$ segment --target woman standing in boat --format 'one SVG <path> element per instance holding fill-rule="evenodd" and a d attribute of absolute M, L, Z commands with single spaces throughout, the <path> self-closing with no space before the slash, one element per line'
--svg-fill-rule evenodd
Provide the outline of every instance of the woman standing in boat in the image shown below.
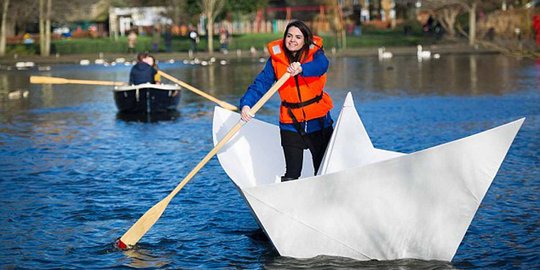
<path fill-rule="evenodd" d="M 147 53 L 139 53 L 137 56 L 137 62 L 132 68 L 130 72 L 129 84 L 136 85 L 146 83 L 150 83 L 155 84 L 155 77 L 157 73 L 156 69 L 152 68 L 153 62 L 153 58 Z"/>
<path fill-rule="evenodd" d="M 267 47 L 271 56 L 264 68 L 249 87 L 240 101 L 241 114 L 244 121 L 249 121 L 252 117 L 249 113 L 250 109 L 271 87 L 273 83 L 287 72 L 292 76 L 278 91 L 281 99 L 280 114 L 280 129 L 281 143 L 284 152 L 286 167 L 285 175 L 281 177 L 282 182 L 299 178 L 302 170 L 303 156 L 304 149 L 309 149 L 312 155 L 315 174 L 318 170 L 333 130 L 333 121 L 330 115 L 330 111 L 333 107 L 331 97 L 323 91 L 325 84 L 329 62 L 322 48 L 322 38 L 314 36 L 308 26 L 300 21 L 293 21 L 287 25 L 283 38 L 269 43 Z"/>

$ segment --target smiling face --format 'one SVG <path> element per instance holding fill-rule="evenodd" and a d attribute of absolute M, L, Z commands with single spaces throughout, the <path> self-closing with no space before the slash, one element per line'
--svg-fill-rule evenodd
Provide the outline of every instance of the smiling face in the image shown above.
<path fill-rule="evenodd" d="M 299 51 L 304 45 L 305 41 L 304 36 L 300 29 L 294 26 L 290 27 L 286 35 L 285 41 L 285 45 L 288 50 L 294 53 L 295 52 Z"/>

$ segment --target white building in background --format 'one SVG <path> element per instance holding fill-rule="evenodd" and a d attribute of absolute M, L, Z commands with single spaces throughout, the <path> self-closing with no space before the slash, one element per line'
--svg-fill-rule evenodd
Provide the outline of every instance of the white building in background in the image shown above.
<path fill-rule="evenodd" d="M 136 29 L 139 34 L 144 33 L 144 27 L 150 27 L 158 25 L 163 25 L 172 24 L 172 20 L 167 15 L 167 7 L 137 7 L 127 8 L 109 7 L 109 24 L 110 36 L 116 37 L 121 36 L 125 36 L 131 29 Z"/>

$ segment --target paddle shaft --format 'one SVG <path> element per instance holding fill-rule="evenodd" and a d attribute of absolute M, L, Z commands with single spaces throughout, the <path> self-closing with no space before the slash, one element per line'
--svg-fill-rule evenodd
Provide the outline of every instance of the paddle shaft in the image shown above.
<path fill-rule="evenodd" d="M 226 109 L 233 111 L 238 111 L 237 107 L 224 101 L 218 99 L 192 86 L 160 70 L 158 72 L 161 76 L 170 80 L 191 91 L 212 101 L 216 103 L 220 106 Z"/>
<path fill-rule="evenodd" d="M 151 208 L 119 239 L 118 244 L 120 248 L 125 249 L 135 245 L 158 220 L 172 199 L 193 177 L 242 127 L 247 122 L 240 120 L 233 128 L 231 128 L 228 132 L 217 144 L 177 186 L 170 194 Z M 285 73 L 250 110 L 250 114 L 254 115 L 277 91 L 290 77 L 290 73 Z"/>
<path fill-rule="evenodd" d="M 34 84 L 75 84 L 96 85 L 119 86 L 127 85 L 126 83 L 122 82 L 107 81 L 87 80 L 77 80 L 61 78 L 57 77 L 37 76 L 31 76 L 30 78 L 30 82 Z"/>

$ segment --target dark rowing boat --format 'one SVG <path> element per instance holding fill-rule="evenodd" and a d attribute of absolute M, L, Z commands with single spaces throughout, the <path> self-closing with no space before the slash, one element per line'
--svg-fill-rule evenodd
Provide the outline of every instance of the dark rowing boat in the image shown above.
<path fill-rule="evenodd" d="M 159 113 L 177 110 L 179 104 L 181 93 L 180 91 L 181 87 L 177 85 L 155 84 L 146 83 L 144 84 L 115 87 L 113 91 L 116 105 L 119 111 L 123 113 Z"/>

